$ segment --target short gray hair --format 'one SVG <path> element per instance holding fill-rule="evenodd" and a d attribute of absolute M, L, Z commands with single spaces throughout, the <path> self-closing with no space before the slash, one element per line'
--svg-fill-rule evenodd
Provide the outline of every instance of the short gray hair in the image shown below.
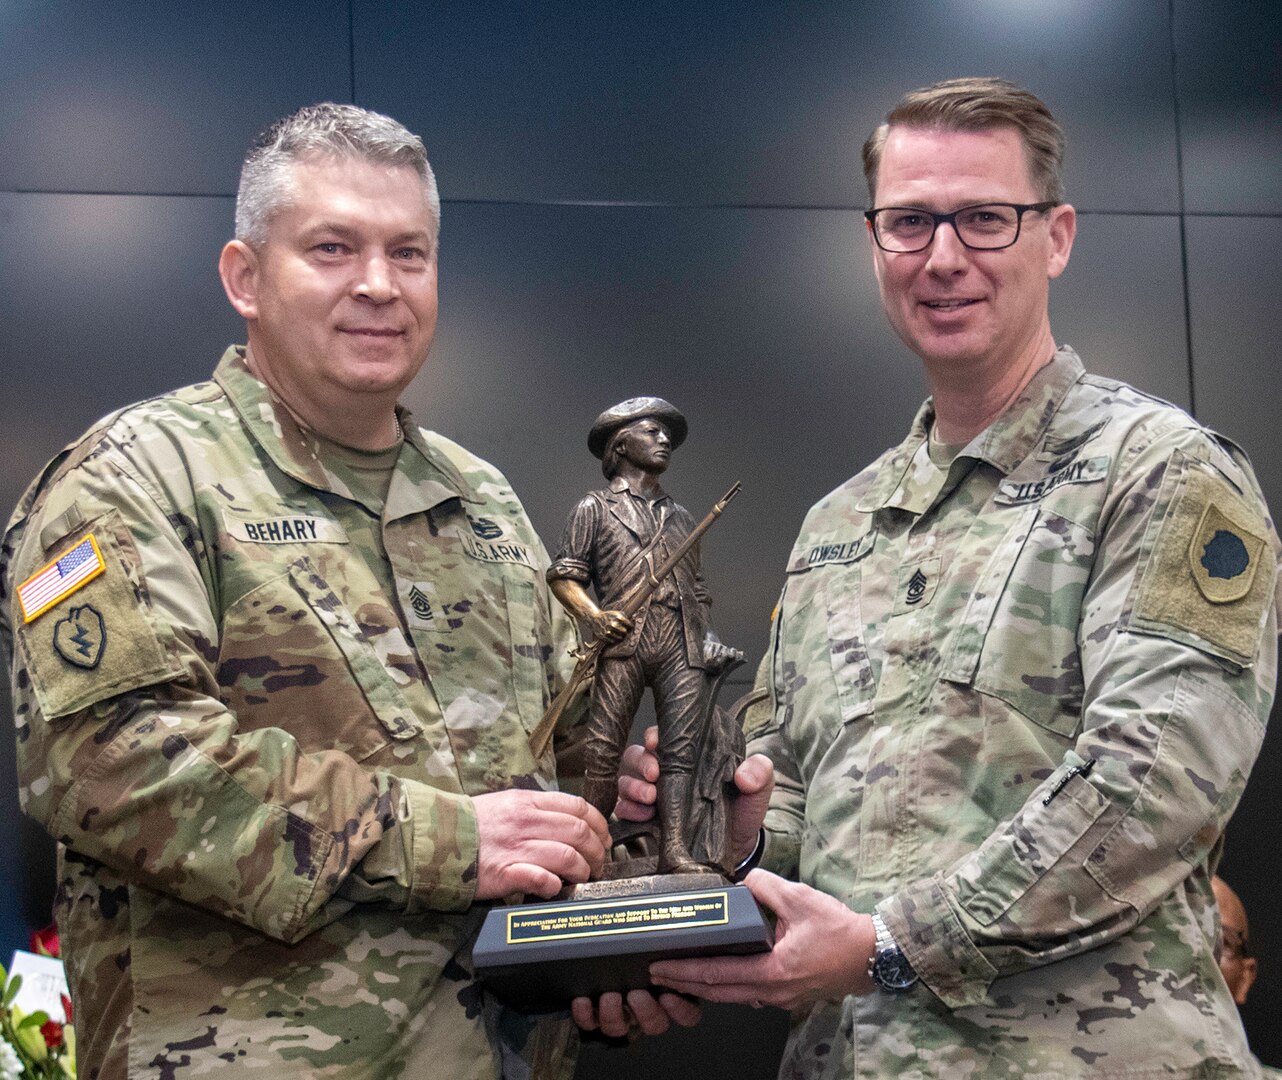
<path fill-rule="evenodd" d="M 295 195 L 291 167 L 299 161 L 330 158 L 354 158 L 373 163 L 413 169 L 422 181 L 431 224 L 432 243 L 435 248 L 440 226 L 440 202 L 436 182 L 421 139 L 392 118 L 353 105 L 322 103 L 305 107 L 273 123 L 253 140 L 242 167 L 235 209 L 235 238 L 254 246 L 265 242 L 271 217 Z"/>
<path fill-rule="evenodd" d="M 905 94 L 863 145 L 863 164 L 870 200 L 875 203 L 878 172 L 888 133 L 894 127 L 945 132 L 989 130 L 1002 127 L 1012 128 L 1020 135 L 1033 184 L 1040 199 L 1057 202 L 1065 200 L 1061 177 L 1065 146 L 1064 132 L 1045 104 L 1032 93 L 1007 80 L 995 77 L 971 77 L 944 81 Z"/>

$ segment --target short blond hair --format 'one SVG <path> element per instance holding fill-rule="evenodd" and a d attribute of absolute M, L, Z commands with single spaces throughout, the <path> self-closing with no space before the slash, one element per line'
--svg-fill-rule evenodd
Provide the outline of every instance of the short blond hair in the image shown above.
<path fill-rule="evenodd" d="M 861 153 L 870 200 L 875 204 L 877 175 L 888 134 L 892 127 L 939 131 L 980 131 L 1009 126 L 1018 132 L 1024 147 L 1033 184 L 1041 200 L 1062 202 L 1064 198 L 1061 175 L 1065 146 L 1064 132 L 1045 104 L 1037 96 L 1005 79 L 994 77 L 971 77 L 944 81 L 907 93 L 887 115 L 886 119 L 868 138 Z"/>

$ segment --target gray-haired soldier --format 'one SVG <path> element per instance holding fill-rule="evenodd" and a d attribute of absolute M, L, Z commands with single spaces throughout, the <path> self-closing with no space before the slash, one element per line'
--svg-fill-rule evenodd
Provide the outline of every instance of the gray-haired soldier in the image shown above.
<path fill-rule="evenodd" d="M 1217 967 L 1212 877 L 1221 837 L 1259 749 L 1275 686 L 1278 539 L 1245 455 L 1176 408 L 1115 381 L 1086 374 L 1077 355 L 1050 335 L 1048 284 L 1066 268 L 1077 222 L 1059 187 L 1063 134 L 1042 101 L 1001 79 L 963 79 L 906 96 L 865 146 L 869 243 L 884 308 L 897 334 L 923 361 L 932 393 L 903 442 L 812 507 L 793 550 L 761 680 L 770 699 L 748 722 L 749 748 L 769 755 L 777 771 L 760 866 L 746 883 L 779 916 L 779 943 L 769 956 L 655 964 L 655 982 L 712 999 L 774 1004 L 796 1010 L 781 1074 L 788 1077 L 1235 1076 L 1256 1074 L 1236 1011 Z"/>
<path fill-rule="evenodd" d="M 555 791 L 552 755 L 533 760 L 526 743 L 561 675 L 545 657 L 564 658 L 574 630 L 542 581 L 548 560 L 516 496 L 496 469 L 415 422 L 396 400 L 424 363 L 436 329 L 439 202 L 421 142 L 392 119 L 349 106 L 319 104 L 278 122 L 253 145 L 242 175 L 234 239 L 219 264 L 229 301 L 246 320 L 249 346 L 228 349 L 211 380 L 114 413 L 54 459 L 22 500 L 4 541 L 4 644 L 13 654 L 21 802 L 60 842 L 57 912 L 75 1007 L 81 1076 L 189 1077 L 226 1067 L 276 1077 L 522 1077 L 568 1074 L 567 1024 L 537 1024 L 503 1012 L 471 977 L 469 951 L 487 900 L 530 891 L 545 896 L 601 867 L 609 834 L 602 816 L 581 799 Z"/>

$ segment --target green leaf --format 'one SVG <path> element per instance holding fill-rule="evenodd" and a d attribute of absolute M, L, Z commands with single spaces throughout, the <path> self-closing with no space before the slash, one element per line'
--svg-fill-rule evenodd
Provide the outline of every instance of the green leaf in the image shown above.
<path fill-rule="evenodd" d="M 17 1025 L 18 1030 L 30 1027 L 34 1027 L 39 1028 L 49 1021 L 49 1016 L 47 1012 L 41 1010 L 37 1010 L 29 1015 L 23 1017 Z"/>
<path fill-rule="evenodd" d="M 22 975 L 15 974 L 5 987 L 3 1001 L 3 1006 L 9 1006 L 16 996 L 22 984 Z"/>
<path fill-rule="evenodd" d="M 18 1048 L 21 1052 L 25 1052 L 32 1060 L 38 1063 L 43 1062 L 48 1056 L 47 1046 L 38 1029 L 21 1023 L 15 1033 Z"/>

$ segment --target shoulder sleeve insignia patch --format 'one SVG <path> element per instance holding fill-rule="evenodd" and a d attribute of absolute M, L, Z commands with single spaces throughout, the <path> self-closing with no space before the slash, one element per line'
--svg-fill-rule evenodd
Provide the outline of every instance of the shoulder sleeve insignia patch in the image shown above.
<path fill-rule="evenodd" d="M 1265 608 L 1273 602 L 1276 556 L 1260 506 L 1237 493 L 1228 482 L 1213 471 L 1189 462 L 1182 466 L 1172 463 L 1158 498 L 1158 512 L 1144 545 L 1152 545 L 1142 562 L 1130 623 L 1135 629 L 1165 636 L 1196 646 L 1239 665 L 1251 665 L 1259 648 Z M 1169 499 L 1167 512 L 1161 513 L 1161 504 Z"/>
<path fill-rule="evenodd" d="M 1214 604 L 1230 603 L 1242 599 L 1250 592 L 1266 540 L 1230 520 L 1214 501 L 1208 502 L 1190 544 L 1188 558 L 1194 581 L 1207 600 Z"/>
<path fill-rule="evenodd" d="M 17 593 L 24 623 L 29 623 L 104 572 L 105 564 L 95 536 L 89 533 L 63 555 L 44 567 L 18 586 Z"/>
<path fill-rule="evenodd" d="M 92 669 L 97 667 L 102 657 L 107 638 L 105 624 L 101 613 L 90 604 L 70 609 L 69 614 L 54 625 L 53 648 L 63 660 L 81 668 Z"/>

